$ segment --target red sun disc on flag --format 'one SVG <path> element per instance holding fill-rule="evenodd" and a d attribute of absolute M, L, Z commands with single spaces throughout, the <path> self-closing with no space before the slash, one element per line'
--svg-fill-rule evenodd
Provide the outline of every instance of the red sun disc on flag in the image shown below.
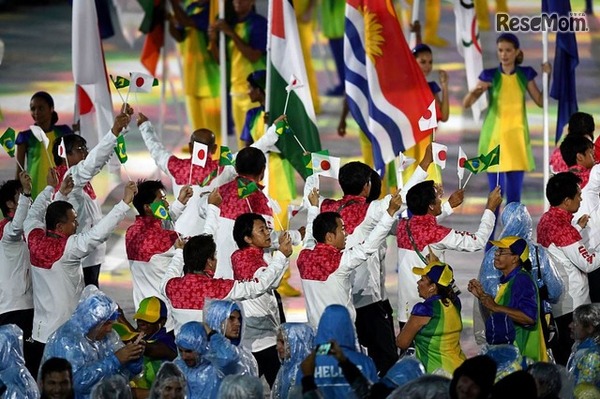
<path fill-rule="evenodd" d="M 204 149 L 200 149 L 198 152 L 197 156 L 199 160 L 203 160 L 205 157 L 205 151 Z"/>
<path fill-rule="evenodd" d="M 293 210 L 292 213 L 292 217 L 296 215 L 298 212 L 298 210 Z"/>
<path fill-rule="evenodd" d="M 59 156 L 63 157 L 63 147 L 61 146 L 58 147 Z"/>
<path fill-rule="evenodd" d="M 138 88 L 143 86 L 145 81 L 146 80 L 142 77 L 138 77 L 135 82 L 135 83 Z"/>
<path fill-rule="evenodd" d="M 325 171 L 329 170 L 331 167 L 331 166 L 330 162 L 326 160 L 322 160 L 320 164 L 321 169 Z"/>
<path fill-rule="evenodd" d="M 438 155 L 438 156 L 441 161 L 445 161 L 447 159 L 447 155 L 446 151 L 440 151 Z"/>
<path fill-rule="evenodd" d="M 466 158 L 460 158 L 459 161 L 459 165 L 461 168 L 465 168 L 464 167 L 466 161 Z"/>
<path fill-rule="evenodd" d="M 292 82 L 292 86 L 295 86 L 297 84 L 297 80 L 294 79 Z"/>

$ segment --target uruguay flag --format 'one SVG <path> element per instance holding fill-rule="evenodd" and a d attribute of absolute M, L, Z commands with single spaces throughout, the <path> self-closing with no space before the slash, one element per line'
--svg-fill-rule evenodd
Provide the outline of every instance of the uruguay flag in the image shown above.
<path fill-rule="evenodd" d="M 350 111 L 360 127 L 372 143 L 375 168 L 382 173 L 386 163 L 390 162 L 400 153 L 430 135 L 432 130 L 420 131 L 419 122 L 426 122 L 435 116 L 427 109 L 435 99 L 404 37 L 391 0 L 347 0 L 346 9 L 344 48 L 346 95 Z"/>

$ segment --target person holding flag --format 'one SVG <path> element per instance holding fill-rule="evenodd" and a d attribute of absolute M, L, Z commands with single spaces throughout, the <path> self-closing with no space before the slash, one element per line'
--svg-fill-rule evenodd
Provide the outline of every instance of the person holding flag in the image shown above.
<path fill-rule="evenodd" d="M 45 178 L 47 170 L 52 166 L 50 161 L 46 155 L 43 143 L 36 138 L 31 129 L 19 132 L 16 141 L 17 148 L 16 157 L 19 164 L 24 166 L 32 179 L 32 199 L 35 199 L 39 192 L 43 190 L 46 183 Z M 58 119 L 58 115 L 54 110 L 54 101 L 50 94 L 43 91 L 34 93 L 30 101 L 30 107 L 31 115 L 35 125 L 40 127 L 45 133 L 49 141 L 49 150 L 53 148 L 55 139 L 73 133 L 72 129 L 66 125 L 57 125 Z M 17 165 L 16 178 L 18 179 L 21 169 Z"/>
<path fill-rule="evenodd" d="M 115 117 L 113 127 L 93 149 L 88 154 L 87 142 L 81 135 L 67 135 L 55 141 L 52 150 L 58 179 L 56 199 L 69 202 L 77 212 L 79 224 L 76 232 L 81 233 L 90 229 L 97 224 L 103 217 L 101 207 L 91 183 L 91 179 L 99 173 L 108 162 L 121 132 L 128 127 L 133 109 L 126 104 L 123 112 Z M 102 243 L 86 257 L 82 261 L 85 286 L 92 284 L 98 287 L 101 264 L 105 261 L 106 244 Z M 68 197 L 62 196 L 58 190 L 63 180 L 68 176 L 72 177 L 74 188 Z"/>
<path fill-rule="evenodd" d="M 127 230 L 125 236 L 125 245 L 132 276 L 134 305 L 136 309 L 144 298 L 155 296 L 164 301 L 166 300 L 160 291 L 160 284 L 175 249 L 174 244 L 179 236 L 176 231 L 163 227 L 163 221 L 177 220 L 181 215 L 188 201 L 192 195 L 192 189 L 188 186 L 183 186 L 179 193 L 178 198 L 170 209 L 166 196 L 165 188 L 162 182 L 158 180 L 146 180 L 138 183 L 138 191 L 133 200 L 133 204 L 138 213 L 134 222 Z M 170 319 L 167 325 L 167 331 L 172 328 Z"/>
<path fill-rule="evenodd" d="M 463 101 L 463 107 L 468 108 L 488 89 L 490 97 L 490 104 L 480 135 L 478 153 L 487 154 L 499 144 L 501 148 L 499 165 L 488 168 L 488 178 L 490 191 L 499 184 L 508 202 L 520 202 L 524 175 L 524 171 L 532 171 L 535 166 L 531 148 L 525 103 L 525 92 L 529 93 L 535 104 L 541 107 L 543 97 L 534 80 L 537 74 L 533 68 L 520 65 L 523 61 L 523 53 L 520 47 L 519 39 L 512 33 L 502 33 L 497 39 L 497 53 L 500 63 L 498 67 L 484 70 L 480 75 L 477 87 L 466 95 Z M 549 63 L 545 63 L 542 68 L 544 72 L 550 73 L 551 67 Z"/>
<path fill-rule="evenodd" d="M 218 59 L 218 33 L 223 32 L 228 38 L 227 44 L 228 48 L 228 61 L 231 65 L 230 70 L 230 80 L 229 84 L 231 99 L 231 109 L 235 132 L 235 136 L 239 138 L 243 127 L 246 113 L 254 106 L 247 95 L 247 87 L 246 78 L 250 72 L 266 69 L 267 27 L 267 19 L 256 13 L 255 0 L 240 0 L 233 2 L 233 6 L 235 15 L 232 23 L 222 19 L 217 20 L 209 28 L 210 49 L 215 59 Z M 243 148 L 243 143 L 238 138 L 238 148 Z"/>

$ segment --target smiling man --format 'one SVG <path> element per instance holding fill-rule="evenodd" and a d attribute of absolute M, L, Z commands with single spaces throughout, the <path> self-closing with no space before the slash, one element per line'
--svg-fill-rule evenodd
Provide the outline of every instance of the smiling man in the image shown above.
<path fill-rule="evenodd" d="M 41 392 L 41 399 L 70 399 L 74 397 L 72 374 L 72 369 L 71 365 L 66 359 L 55 357 L 48 359 L 41 367 L 41 380 L 39 384 Z"/>

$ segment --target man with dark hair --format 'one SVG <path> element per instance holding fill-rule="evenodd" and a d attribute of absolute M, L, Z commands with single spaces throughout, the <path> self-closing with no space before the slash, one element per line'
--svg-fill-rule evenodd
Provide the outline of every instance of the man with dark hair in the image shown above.
<path fill-rule="evenodd" d="M 166 269 L 174 253 L 174 244 L 178 236 L 177 232 L 163 227 L 163 222 L 178 219 L 192 194 L 191 186 L 183 186 L 179 192 L 179 197 L 171 207 L 166 198 L 165 188 L 162 182 L 158 180 L 146 180 L 138 183 L 138 191 L 133 200 L 133 204 L 138 213 L 134 222 L 127 230 L 125 236 L 126 251 L 132 275 L 134 307 L 137 309 L 144 298 L 156 296 L 165 301 L 160 290 L 160 284 Z M 171 330 L 170 320 L 167 324 L 167 330 Z"/>
<path fill-rule="evenodd" d="M 30 209 L 24 224 L 25 236 L 30 251 L 31 271 L 33 287 L 34 316 L 32 337 L 39 356 L 33 368 L 37 371 L 44 345 L 52 333 L 72 315 L 84 287 L 83 274 L 81 260 L 107 239 L 126 214 L 137 190 L 134 182 L 128 182 L 125 186 L 123 200 L 116 204 L 111 211 L 92 228 L 82 233 L 76 234 L 78 224 L 76 212 L 70 203 L 63 201 L 49 202 L 59 181 L 55 169 L 50 169 L 47 178 L 47 186 L 38 196 Z M 68 187 L 62 193 L 68 195 L 73 181 L 69 178 L 64 180 L 63 185 Z"/>
<path fill-rule="evenodd" d="M 568 125 L 568 133 L 565 138 L 572 137 L 582 137 L 594 142 L 594 137 L 595 123 L 592 115 L 581 112 L 575 112 L 570 117 Z M 564 172 L 569 170 L 569 166 L 565 161 L 561 153 L 560 147 L 558 147 L 551 153 L 550 161 L 551 171 L 554 173 Z M 597 140 L 594 145 L 594 159 L 600 159 L 600 141 Z"/>
<path fill-rule="evenodd" d="M 31 203 L 31 192 L 32 186 L 31 179 L 26 171 L 22 171 L 19 175 L 19 180 L 9 180 L 0 186 L 0 205 L 4 218 L 0 222 L 0 325 L 15 324 L 21 328 L 25 338 L 23 346 L 25 362 L 28 367 L 31 363 L 31 345 L 28 341 L 31 337 L 33 322 L 33 298 L 30 268 L 29 252 L 23 235 L 24 231 L 23 225 L 28 213 Z M 36 370 L 30 368 L 30 373 L 34 374 Z"/>
<path fill-rule="evenodd" d="M 41 367 L 41 379 L 39 383 L 41 394 L 41 399 L 72 399 L 74 396 L 73 386 L 72 367 L 67 359 L 56 357 L 52 357 L 45 361 Z"/>
<path fill-rule="evenodd" d="M 166 272 L 161 284 L 161 289 L 171 305 L 174 319 L 176 333 L 184 323 L 194 320 L 202 320 L 205 298 L 224 299 L 239 301 L 256 298 L 277 286 L 288 265 L 288 259 L 292 252 L 291 240 L 285 233 L 279 243 L 279 249 L 273 253 L 272 260 L 267 267 L 262 267 L 254 273 L 254 279 L 247 281 L 239 281 L 215 277 L 215 271 L 218 263 L 216 258 L 217 246 L 212 235 L 203 235 L 192 237 L 186 244 L 181 240 L 177 240 L 175 254 Z M 213 225 L 218 223 L 218 215 L 221 199 L 217 191 L 213 191 L 208 197 L 209 209 L 207 219 L 207 225 Z"/>
<path fill-rule="evenodd" d="M 494 228 L 495 218 L 494 212 L 500 204 L 502 200 L 499 186 L 489 194 L 485 210 L 482 216 L 478 230 L 474 233 L 458 231 L 439 225 L 437 218 L 442 212 L 442 200 L 443 190 L 430 179 L 413 186 L 406 195 L 407 208 L 412 214 L 411 219 L 402 219 L 397 227 L 398 265 L 398 318 L 401 325 L 407 321 L 412 309 L 420 300 L 417 292 L 414 288 L 419 277 L 412 272 L 412 268 L 420 264 L 424 267 L 427 263 L 426 254 L 432 250 L 442 250 L 449 249 L 466 252 L 471 252 L 483 250 Z"/>
<path fill-rule="evenodd" d="M 250 349 L 257 361 L 259 369 L 259 375 L 264 375 L 269 385 L 273 386 L 280 364 L 276 348 L 277 340 L 277 330 L 282 321 L 283 309 L 279 309 L 278 302 L 273 289 L 255 299 L 251 299 L 240 303 L 245 317 L 244 330 L 242 337 L 242 345 Z M 234 224 L 233 237 L 240 249 L 236 250 L 231 257 L 234 279 L 240 281 L 253 281 L 273 260 L 273 255 L 268 250 L 271 246 L 271 235 L 264 218 L 260 215 L 252 213 L 246 213 L 237 217 Z M 287 239 L 286 234 L 280 235 L 280 241 Z M 279 281 L 274 285 L 274 289 L 279 285 Z"/>
<path fill-rule="evenodd" d="M 371 232 L 372 226 L 368 226 L 366 232 L 358 231 L 366 237 L 365 241 L 350 248 L 346 248 L 346 233 L 341 215 L 334 212 L 325 212 L 319 215 L 318 204 L 319 198 L 316 188 L 309 195 L 310 204 L 306 234 L 303 247 L 297 262 L 306 299 L 308 322 L 315 328 L 325 308 L 332 304 L 339 304 L 348 308 L 353 322 L 356 318 L 356 312 L 353 304 L 351 292 L 351 275 L 353 271 L 364 263 L 373 253 L 377 252 L 380 246 L 387 236 L 394 221 L 393 217 L 400 208 L 402 201 L 399 194 L 395 194 L 391 198 L 386 212 L 380 212 L 375 219 L 379 221 Z"/>
<path fill-rule="evenodd" d="M 563 141 L 560 146 L 560 151 L 564 161 L 569 168 L 569 171 L 575 173 L 581 180 L 580 188 L 584 188 L 587 184 L 590 177 L 591 168 L 595 165 L 594 152 L 594 143 L 584 136 L 568 135 Z"/>
<path fill-rule="evenodd" d="M 184 236 L 193 236 L 201 233 L 204 225 L 204 217 L 197 211 L 201 204 L 199 193 L 210 192 L 215 188 L 231 180 L 234 176 L 233 168 L 224 168 L 219 175 L 202 188 L 199 183 L 203 182 L 219 169 L 219 159 L 212 159 L 218 148 L 214 133 L 210 130 L 200 126 L 191 134 L 188 146 L 189 153 L 192 154 L 195 141 L 209 147 L 206 156 L 208 158 L 204 167 L 192 164 L 191 157 L 183 159 L 176 156 L 166 149 L 156 133 L 151 123 L 145 115 L 139 112 L 137 121 L 143 140 L 158 168 L 171 178 L 174 197 L 178 197 L 181 189 L 191 181 L 194 194 L 180 218 L 175 222 L 175 230 Z M 251 145 L 264 152 L 271 150 L 279 137 L 272 126 L 263 137 Z"/>
<path fill-rule="evenodd" d="M 53 151 L 58 179 L 57 190 L 67 174 L 72 176 L 74 187 L 68 197 L 57 194 L 55 199 L 66 201 L 72 204 L 77 215 L 79 224 L 76 233 L 81 233 L 90 229 L 102 219 L 103 214 L 94 189 L 91 184 L 91 180 L 108 162 L 116 144 L 117 138 L 128 125 L 133 110 L 129 105 L 125 105 L 123 112 L 116 116 L 112 128 L 88 154 L 86 139 L 78 135 L 68 135 L 54 141 Z M 106 244 L 102 243 L 98 247 L 82 260 L 85 286 L 91 284 L 98 286 L 98 281 L 101 265 L 105 260 Z M 66 154 L 58 153 L 63 146 Z"/>
<path fill-rule="evenodd" d="M 600 254 L 593 248 L 586 246 L 577 228 L 572 225 L 573 216 L 579 209 L 581 202 L 581 190 L 579 186 L 580 180 L 576 175 L 570 172 L 564 172 L 555 175 L 549 179 L 546 189 L 546 196 L 551 206 L 549 210 L 541 216 L 537 229 L 537 237 L 538 243 L 548 250 L 551 259 L 563 280 L 564 286 L 563 294 L 552 308 L 559 334 L 559 342 L 555 347 L 554 355 L 557 363 L 565 365 L 570 354 L 570 350 L 574 341 L 570 338 L 569 325 L 572 321 L 574 309 L 583 304 L 591 303 L 590 296 L 590 291 L 587 274 L 600 268 Z M 577 222 L 581 228 L 585 227 L 588 217 L 583 217 Z"/>

